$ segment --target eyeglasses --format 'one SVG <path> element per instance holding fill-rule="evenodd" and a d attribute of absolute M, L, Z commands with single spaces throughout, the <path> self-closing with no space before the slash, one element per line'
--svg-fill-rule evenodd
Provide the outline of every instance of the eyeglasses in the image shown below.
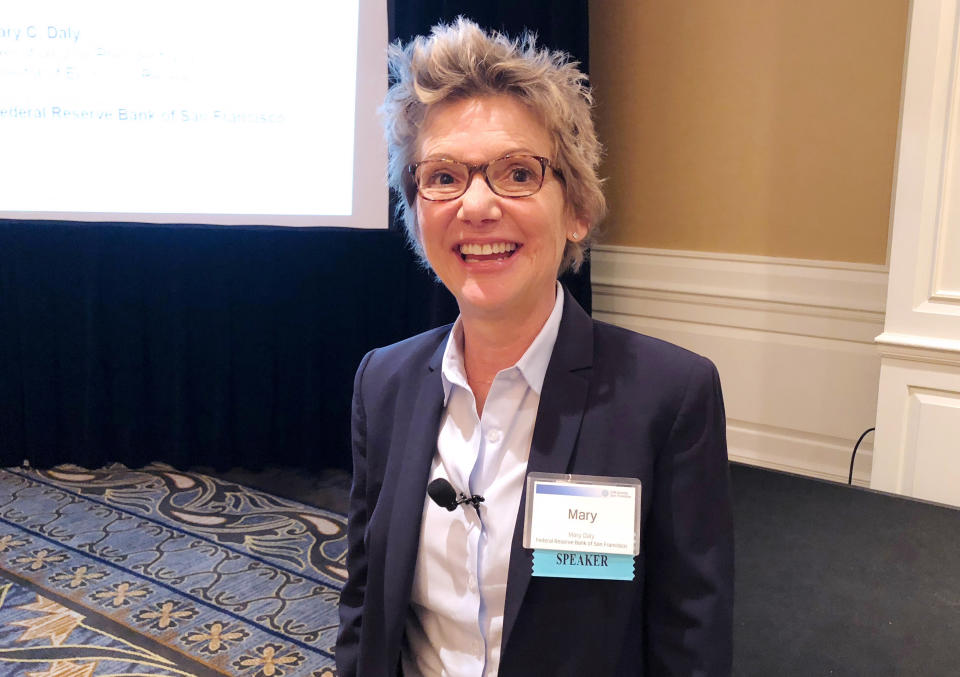
<path fill-rule="evenodd" d="M 562 175 L 547 158 L 531 155 L 519 154 L 505 156 L 481 165 L 473 165 L 446 159 L 427 160 L 407 166 L 421 198 L 432 201 L 444 201 L 458 198 L 465 193 L 475 172 L 480 172 L 493 193 L 503 197 L 525 197 L 537 193 L 542 187 L 547 166 L 551 168 L 558 178 L 562 179 Z"/>

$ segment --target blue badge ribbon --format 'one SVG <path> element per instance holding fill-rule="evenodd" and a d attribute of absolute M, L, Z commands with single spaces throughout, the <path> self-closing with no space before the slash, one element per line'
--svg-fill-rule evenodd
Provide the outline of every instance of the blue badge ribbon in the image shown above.
<path fill-rule="evenodd" d="M 632 555 L 537 549 L 533 551 L 533 576 L 591 579 L 624 580 L 633 580 L 635 575 L 634 569 L 635 559 Z"/>

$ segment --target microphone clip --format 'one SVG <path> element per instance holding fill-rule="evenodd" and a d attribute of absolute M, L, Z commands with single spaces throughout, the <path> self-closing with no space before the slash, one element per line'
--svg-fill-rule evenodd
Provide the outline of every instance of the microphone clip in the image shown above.
<path fill-rule="evenodd" d="M 469 504 L 473 505 L 479 516 L 479 504 L 484 502 L 484 497 L 479 495 L 468 496 L 462 492 L 457 492 L 446 478 L 437 478 L 430 483 L 427 489 L 429 497 L 438 505 L 449 511 L 455 510 L 458 505 Z"/>
<path fill-rule="evenodd" d="M 463 493 L 461 492 L 457 501 L 457 505 L 462 504 L 470 503 L 473 507 L 479 511 L 479 504 L 485 501 L 484 496 L 478 495 L 473 495 L 468 497 Z"/>

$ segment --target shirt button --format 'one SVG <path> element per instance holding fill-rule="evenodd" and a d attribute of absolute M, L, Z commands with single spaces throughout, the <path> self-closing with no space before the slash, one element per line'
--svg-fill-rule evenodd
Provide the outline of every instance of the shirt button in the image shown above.
<path fill-rule="evenodd" d="M 471 575 L 470 575 L 468 579 L 468 584 L 472 591 L 477 589 L 477 580 L 475 576 Z"/>
<path fill-rule="evenodd" d="M 486 435 L 486 439 L 489 444 L 497 444 L 501 440 L 502 436 L 501 430 L 497 429 L 490 429 Z"/>

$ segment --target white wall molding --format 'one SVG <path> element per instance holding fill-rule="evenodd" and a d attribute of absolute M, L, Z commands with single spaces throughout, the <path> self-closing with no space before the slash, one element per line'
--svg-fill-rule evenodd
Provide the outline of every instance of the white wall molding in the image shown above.
<path fill-rule="evenodd" d="M 701 296 L 733 299 L 738 303 L 747 300 L 810 307 L 812 311 L 821 313 L 826 309 L 851 310 L 884 314 L 887 283 L 887 268 L 879 265 L 704 252 L 601 245 L 594 248 L 591 254 L 593 284 L 640 290 L 651 290 L 693 294 Z"/>
<path fill-rule="evenodd" d="M 935 337 L 899 334 L 891 332 L 886 332 L 875 338 L 882 356 L 904 360 L 960 367 L 960 339 L 956 340 L 942 339 Z"/>
<path fill-rule="evenodd" d="M 889 298 L 883 333 L 876 339 L 882 355 L 877 417 L 876 449 L 871 484 L 875 488 L 960 506 L 960 288 L 960 66 L 960 0 L 929 0 L 912 3 L 904 79 L 891 240 Z"/>
<path fill-rule="evenodd" d="M 721 371 L 728 417 L 728 447 L 733 460 L 845 482 L 854 442 L 874 422 L 879 361 L 874 339 L 882 328 L 887 275 L 885 266 L 600 245 L 591 253 L 594 313 L 597 318 L 682 345 L 711 358 Z M 869 482 L 872 446 L 869 437 L 858 452 L 854 478 L 859 485 Z"/>

